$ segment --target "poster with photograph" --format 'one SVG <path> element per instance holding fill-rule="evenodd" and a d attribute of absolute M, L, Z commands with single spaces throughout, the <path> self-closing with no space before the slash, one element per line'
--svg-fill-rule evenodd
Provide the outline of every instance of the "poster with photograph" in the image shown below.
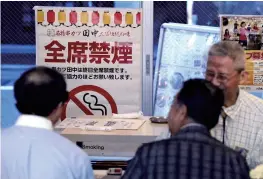
<path fill-rule="evenodd" d="M 221 18 L 221 39 L 224 40 L 235 41 L 241 45 L 245 50 L 263 50 L 262 44 L 263 38 L 262 34 L 263 32 L 263 16 L 230 16 L 226 15 L 226 16 L 222 15 Z"/>
<path fill-rule="evenodd" d="M 234 41 L 239 44 L 244 48 L 246 55 L 246 70 L 248 73 L 248 80 L 244 83 L 240 84 L 241 88 L 248 91 L 252 91 L 263 92 L 263 16 L 226 15 L 220 15 L 220 22 L 221 40 L 226 41 Z"/>

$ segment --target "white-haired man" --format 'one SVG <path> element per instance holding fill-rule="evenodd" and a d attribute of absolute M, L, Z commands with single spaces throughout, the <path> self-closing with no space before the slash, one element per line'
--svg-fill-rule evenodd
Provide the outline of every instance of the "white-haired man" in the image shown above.
<path fill-rule="evenodd" d="M 239 88 L 239 84 L 247 80 L 248 73 L 245 70 L 245 53 L 242 47 L 238 43 L 227 41 L 223 41 L 215 44 L 211 47 L 208 53 L 208 58 L 206 74 L 206 79 L 214 84 L 224 90 L 225 100 L 221 116 L 219 120 L 219 124 L 212 130 L 212 135 L 221 141 L 226 145 L 231 147 L 242 153 L 247 159 L 249 165 L 252 169 L 257 165 L 263 162 L 263 100 L 260 99 L 240 89 Z"/>

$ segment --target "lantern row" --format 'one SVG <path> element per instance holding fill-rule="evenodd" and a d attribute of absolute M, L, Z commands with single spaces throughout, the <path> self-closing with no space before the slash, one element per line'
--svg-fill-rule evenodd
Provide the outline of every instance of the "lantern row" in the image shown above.
<path fill-rule="evenodd" d="M 78 13 L 74 10 L 69 13 L 69 21 L 70 25 L 65 25 L 66 21 L 67 23 L 66 17 L 66 13 L 64 10 L 60 10 L 57 14 L 59 25 L 55 25 L 55 19 L 56 13 L 52 10 L 47 10 L 46 15 L 47 19 L 46 20 L 48 24 L 46 25 L 45 24 L 44 15 L 45 17 L 45 12 L 42 10 L 38 10 L 37 13 L 37 23 L 43 26 L 46 26 L 50 25 L 55 26 L 59 26 L 63 25 L 68 27 L 74 25 L 78 27 L 84 26 L 88 26 L 90 27 L 94 26 L 98 26 L 100 22 L 100 13 L 97 11 L 92 11 L 91 14 L 91 24 L 93 25 L 88 25 L 89 23 L 90 17 L 89 19 L 90 14 L 86 11 L 84 11 L 80 12 L 80 19 L 81 25 L 77 25 L 78 19 Z M 131 27 L 135 28 L 140 26 L 141 24 L 141 12 L 137 12 L 136 17 L 136 26 L 133 26 L 133 22 L 134 16 L 131 12 L 126 12 L 124 22 L 123 20 L 123 15 L 121 12 L 117 11 L 115 12 L 113 21 L 115 25 L 110 25 L 112 20 L 112 18 L 109 12 L 110 11 L 104 11 L 103 14 L 102 20 L 103 26 L 117 27 L 118 26 L 123 28 L 128 26 Z M 125 24 L 123 27 L 122 25 L 123 21 Z"/>

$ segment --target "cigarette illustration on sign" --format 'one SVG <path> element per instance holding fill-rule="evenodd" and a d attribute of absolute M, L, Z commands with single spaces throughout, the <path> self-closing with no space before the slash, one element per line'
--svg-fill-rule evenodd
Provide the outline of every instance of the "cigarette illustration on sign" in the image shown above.
<path fill-rule="evenodd" d="M 101 111 L 102 116 L 108 115 L 108 112 L 106 106 L 98 102 L 98 97 L 89 93 L 90 92 L 95 92 L 101 95 L 107 100 L 110 105 L 111 111 L 113 113 L 118 113 L 117 106 L 113 98 L 112 97 L 108 92 L 101 88 L 97 86 L 91 85 L 84 85 L 76 88 L 70 91 L 69 95 L 69 99 L 68 101 L 63 108 L 61 120 L 63 120 L 67 117 L 66 113 L 67 115 L 68 104 L 70 100 L 74 103 L 75 103 L 77 107 L 87 115 L 94 115 L 95 110 L 96 111 Z M 83 94 L 81 101 L 76 95 L 82 92 L 85 92 L 84 96 Z M 73 116 L 76 117 L 81 117 L 79 116 Z M 95 100 L 90 100 L 93 99 Z"/>
<path fill-rule="evenodd" d="M 90 93 L 85 93 L 83 97 L 83 101 L 87 104 L 88 104 L 89 108 L 92 110 L 97 110 L 101 111 L 102 115 L 107 115 L 107 110 L 106 106 L 102 104 L 98 104 L 98 98 L 94 95 L 88 94 Z M 89 101 L 86 100 L 86 96 L 90 96 L 89 95 L 93 98 L 94 98 L 95 101 L 94 104 Z"/>

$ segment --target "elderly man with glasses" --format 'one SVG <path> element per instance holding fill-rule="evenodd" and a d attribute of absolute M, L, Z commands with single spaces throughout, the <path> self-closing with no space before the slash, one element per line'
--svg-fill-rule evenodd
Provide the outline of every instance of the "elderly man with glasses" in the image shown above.
<path fill-rule="evenodd" d="M 238 151 L 247 158 L 248 163 L 251 168 L 263 163 L 263 100 L 256 97 L 243 90 L 239 89 L 239 85 L 247 80 L 248 73 L 245 70 L 245 53 L 242 47 L 238 43 L 227 41 L 223 41 L 213 45 L 208 52 L 208 58 L 206 75 L 206 79 L 214 84 L 224 90 L 225 101 L 219 121 L 218 125 L 212 131 L 212 135 L 222 142 L 226 145 L 229 146 Z"/>

